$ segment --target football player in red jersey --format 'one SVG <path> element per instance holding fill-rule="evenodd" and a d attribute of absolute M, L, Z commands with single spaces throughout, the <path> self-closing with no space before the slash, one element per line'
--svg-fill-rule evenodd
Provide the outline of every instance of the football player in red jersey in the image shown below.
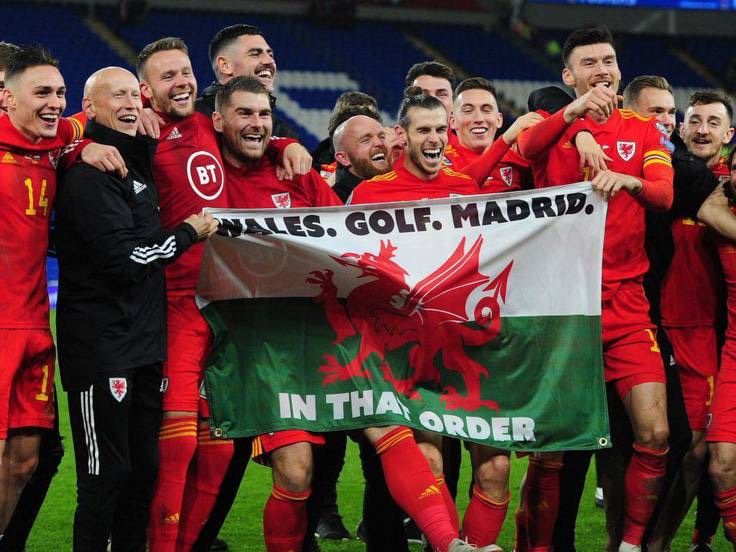
<path fill-rule="evenodd" d="M 164 416 L 159 436 L 159 473 L 151 509 L 149 529 L 149 548 L 153 551 L 172 551 L 183 546 L 191 546 L 208 515 L 218 491 L 222 476 L 232 454 L 232 441 L 210 441 L 206 405 L 202 406 L 202 419 L 198 425 L 202 371 L 211 340 L 209 327 L 195 305 L 194 292 L 203 250 L 203 244 L 196 244 L 166 269 L 168 320 L 167 359 L 164 364 L 163 403 Z M 164 229 L 176 226 L 184 213 L 200 212 L 204 208 L 226 206 L 225 177 L 216 137 L 209 118 L 193 111 L 197 87 L 185 43 L 177 38 L 164 38 L 147 45 L 139 54 L 137 68 L 143 96 L 158 115 L 164 120 L 154 161 L 154 179 L 159 192 L 161 220 Z"/>
<path fill-rule="evenodd" d="M 432 96 L 420 95 L 406 97 L 400 107 L 399 122 L 407 142 L 407 148 L 402 160 L 397 163 L 390 172 L 377 176 L 358 185 L 353 192 L 350 203 L 373 203 L 448 197 L 452 195 L 470 195 L 479 193 L 478 185 L 473 179 L 444 166 L 442 153 L 447 143 L 448 127 L 442 103 Z M 486 480 L 490 485 L 500 487 L 497 492 L 484 492 L 476 484 L 463 524 L 463 535 L 472 544 L 483 546 L 488 550 L 496 550 L 495 544 L 508 506 L 509 496 L 507 486 L 502 483 L 495 485 Z M 444 480 L 443 437 L 437 434 L 423 431 L 416 431 L 417 440 L 443 493 L 448 509 L 456 515 L 455 504 Z M 490 448 L 472 447 L 471 455 L 474 468 L 501 473 L 500 479 L 508 478 L 508 458 L 505 454 Z M 476 481 L 481 474 L 476 472 Z"/>
<path fill-rule="evenodd" d="M 213 117 L 217 129 L 223 135 L 223 156 L 230 185 L 228 193 L 233 206 L 254 208 L 341 205 L 341 201 L 314 170 L 297 181 L 278 181 L 274 164 L 263 152 L 272 128 L 267 90 L 254 78 L 238 77 L 222 87 L 217 96 L 217 109 Z M 323 442 L 322 436 L 300 431 L 281 431 L 258 437 L 254 442 L 254 456 L 268 454 L 273 473 L 273 490 L 264 510 L 264 534 L 267 550 L 274 552 L 300 549 L 305 536 L 306 514 L 304 503 L 310 493 L 312 458 L 311 445 Z M 398 503 L 412 516 L 427 535 L 433 547 L 442 552 L 469 551 L 477 549 L 457 539 L 457 531 L 452 525 L 442 497 L 438 494 L 424 492 L 436 483 L 409 430 L 398 426 L 364 429 L 366 436 L 379 452 L 389 487 Z M 314 283 L 319 285 L 323 281 L 315 276 Z"/>
<path fill-rule="evenodd" d="M 641 283 L 648 264 L 644 248 L 644 209 L 667 210 L 672 202 L 672 170 L 666 135 L 657 128 L 655 122 L 630 111 L 613 109 L 612 100 L 621 78 L 610 32 L 604 27 L 576 30 L 568 38 L 563 49 L 563 81 L 574 88 L 578 98 L 564 110 L 528 130 L 520 139 L 522 154 L 534 161 L 546 158 L 546 185 L 556 185 L 583 180 L 577 152 L 572 144 L 578 131 L 588 130 L 609 156 L 607 168 L 592 176 L 593 187 L 609 200 L 603 258 L 602 330 L 606 380 L 614 384 L 631 422 L 635 441 L 625 480 L 625 519 L 619 551 L 639 550 L 644 530 L 656 503 L 657 491 L 665 470 L 668 431 L 664 371 Z M 529 550 L 549 550 L 556 507 L 544 512 L 533 512 L 540 503 L 557 504 L 559 500 L 559 463 L 549 457 L 535 459 L 530 465 L 525 494 L 536 498 L 525 502 Z M 588 109 L 597 115 L 577 120 Z"/>
<path fill-rule="evenodd" d="M 513 147 L 520 132 L 525 128 L 541 120 L 541 116 L 536 113 L 523 115 L 505 132 L 499 141 L 495 140 L 496 134 L 503 124 L 503 116 L 498 107 L 495 88 L 491 82 L 481 77 L 465 79 L 456 87 L 453 112 L 450 118 L 450 126 L 456 132 L 458 140 L 456 144 L 446 146 L 445 155 L 454 170 L 460 171 L 476 159 L 493 144 L 506 149 L 502 159 L 481 186 L 481 191 L 489 193 L 518 190 L 531 182 L 530 163 L 518 154 Z"/>
<path fill-rule="evenodd" d="M 726 337 L 721 353 L 721 364 L 717 379 L 713 402 L 711 407 L 712 419 L 707 431 L 706 437 L 711 455 L 709 470 L 716 492 L 716 502 L 723 520 L 724 531 L 728 540 L 736 547 L 736 434 L 734 430 L 734 421 L 736 417 L 736 403 L 734 399 L 736 387 L 736 243 L 720 238 L 718 248 L 726 284 L 727 302 L 727 322 Z M 730 204 L 733 212 L 736 183 L 736 149 L 731 152 L 727 165 L 730 169 L 730 180 L 726 185 L 729 191 Z"/>
<path fill-rule="evenodd" d="M 736 478 L 734 474 L 736 463 L 736 436 L 731 428 L 734 420 L 732 395 L 734 376 L 734 329 L 736 322 L 734 305 L 736 277 L 736 249 L 733 242 L 720 238 L 718 242 L 718 251 L 726 284 L 727 300 L 727 322 L 726 339 L 721 352 L 721 366 L 716 378 L 715 391 L 711 408 L 712 417 L 706 435 L 711 455 L 709 469 L 716 492 L 715 498 L 723 520 L 724 531 L 728 540 L 736 545 L 736 509 L 734 505 L 736 493 Z M 733 151 L 727 161 L 721 157 L 721 150 L 730 140 L 734 132 L 732 125 L 733 109 L 729 100 L 721 95 L 712 93 L 696 93 L 692 97 L 680 130 L 689 150 L 707 162 L 713 171 L 725 166 L 728 176 L 726 184 L 731 192 L 736 181 Z"/>
<path fill-rule="evenodd" d="M 6 113 L 0 113 L 0 181 L 7 183 L 0 191 L 0 201 L 4 207 L 0 217 L 5 228 L 13 228 L 13 232 L 0 239 L 0 265 L 6 276 L 0 295 L 0 402 L 3 415 L 0 419 L 0 532 L 4 530 L 14 510 L 24 486 L 37 467 L 40 438 L 39 428 L 52 428 L 54 421 L 54 348 L 49 328 L 49 304 L 46 286 L 46 256 L 48 248 L 49 219 L 56 191 L 56 168 L 63 149 L 81 137 L 82 126 L 77 120 L 60 118 L 66 104 L 66 88 L 56 60 L 42 48 L 20 48 L 11 55 L 5 68 L 2 106 Z M 93 144 L 82 148 L 82 159 L 103 171 L 109 162 L 113 170 L 125 171 L 124 162 L 115 148 Z"/>
<path fill-rule="evenodd" d="M 673 348 L 692 436 L 691 446 L 683 461 L 682 473 L 685 492 L 685 503 L 681 505 L 681 518 L 687 512 L 698 489 L 706 452 L 705 434 L 714 383 L 718 368 L 717 322 L 722 301 L 721 293 L 722 277 L 717 257 L 716 238 L 702 223 L 689 216 L 676 216 L 671 223 L 674 255 L 662 283 L 661 302 L 661 323 Z M 729 170 L 720 151 L 731 140 L 734 130 L 731 126 L 732 108 L 728 99 L 718 94 L 707 92 L 697 92 L 691 98 L 680 132 L 689 152 L 703 160 L 714 175 L 723 181 L 729 178 Z M 671 529 L 673 537 L 676 526 Z"/>

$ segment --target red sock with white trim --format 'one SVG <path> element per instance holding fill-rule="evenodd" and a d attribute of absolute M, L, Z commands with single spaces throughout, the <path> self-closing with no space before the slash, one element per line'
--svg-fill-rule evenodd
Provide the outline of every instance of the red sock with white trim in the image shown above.
<path fill-rule="evenodd" d="M 460 528 L 460 524 L 456 505 L 448 488 L 443 474 L 442 476 L 436 478 L 436 483 L 442 494 L 442 497 L 450 515 L 450 521 L 456 533 L 459 533 Z"/>

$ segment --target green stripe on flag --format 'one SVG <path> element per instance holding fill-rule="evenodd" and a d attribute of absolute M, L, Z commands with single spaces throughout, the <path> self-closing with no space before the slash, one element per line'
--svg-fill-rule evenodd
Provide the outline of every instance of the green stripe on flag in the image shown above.
<path fill-rule="evenodd" d="M 344 367 L 357 356 L 362 339 L 352 335 L 335 344 L 336 336 L 327 319 L 324 306 L 311 299 L 271 298 L 211 302 L 201 310 L 214 330 L 214 344 L 205 378 L 215 434 L 230 438 L 250 436 L 285 429 L 304 429 L 317 432 L 356 429 L 378 425 L 400 424 L 430 430 L 505 449 L 545 451 L 601 448 L 608 445 L 609 435 L 601 357 L 600 316 L 502 317 L 500 333 L 492 340 L 479 346 L 468 345 L 484 328 L 466 323 L 466 343 L 437 350 L 431 359 L 421 358 L 427 349 L 415 347 L 417 341 L 397 339 L 398 348 L 386 351 L 384 363 L 376 352 L 348 376 Z M 413 377 L 422 380 L 417 391 L 403 388 Z M 421 365 L 420 374 L 410 374 L 409 365 Z M 479 384 L 478 392 L 472 394 L 473 380 Z"/>

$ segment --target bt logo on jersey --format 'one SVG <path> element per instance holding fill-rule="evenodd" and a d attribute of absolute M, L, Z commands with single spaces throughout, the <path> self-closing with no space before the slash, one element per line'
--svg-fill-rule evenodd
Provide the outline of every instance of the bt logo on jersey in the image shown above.
<path fill-rule="evenodd" d="M 197 151 L 190 156 L 187 162 L 187 174 L 190 185 L 194 192 L 203 199 L 210 201 L 219 197 L 223 190 L 224 186 L 224 172 L 220 162 L 215 156 L 208 152 L 204 151 Z"/>

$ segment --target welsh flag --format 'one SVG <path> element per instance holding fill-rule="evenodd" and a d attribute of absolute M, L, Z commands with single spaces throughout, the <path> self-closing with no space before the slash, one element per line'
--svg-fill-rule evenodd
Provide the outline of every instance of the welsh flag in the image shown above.
<path fill-rule="evenodd" d="M 400 424 L 506 449 L 545 451 L 608 447 L 609 434 L 602 363 L 600 314 L 601 262 L 606 205 L 584 183 L 551 189 L 428 201 L 319 209 L 217 210 L 212 213 L 221 221 L 221 233 L 208 241 L 198 288 L 198 302 L 215 335 L 205 379 L 214 435 L 231 438 L 297 428 L 318 432 Z"/>

